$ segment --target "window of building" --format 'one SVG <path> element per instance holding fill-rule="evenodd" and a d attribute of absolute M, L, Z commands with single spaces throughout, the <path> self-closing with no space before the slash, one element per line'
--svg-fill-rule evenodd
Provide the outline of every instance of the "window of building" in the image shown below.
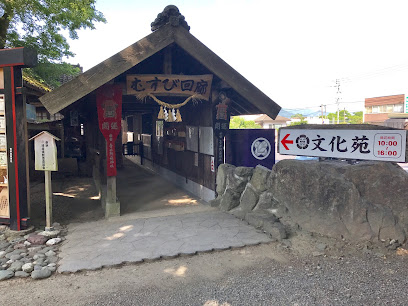
<path fill-rule="evenodd" d="M 41 111 L 37 111 L 36 116 L 37 121 L 43 121 L 48 119 L 47 114 L 48 116 L 48 112 L 44 110 L 43 111 L 39 110 Z"/>
<path fill-rule="evenodd" d="M 372 106 L 372 113 L 374 114 L 379 113 L 379 106 Z"/>
<path fill-rule="evenodd" d="M 379 112 L 382 113 L 386 113 L 387 111 L 387 106 L 386 105 L 383 105 L 379 106 Z"/>
<path fill-rule="evenodd" d="M 370 106 L 366 107 L 365 108 L 367 114 L 371 114 L 372 112 L 372 107 Z"/>
<path fill-rule="evenodd" d="M 393 105 L 386 105 L 386 113 L 392 113 L 393 111 L 393 107 L 394 109 Z"/>
<path fill-rule="evenodd" d="M 404 104 L 400 103 L 402 104 L 395 104 L 394 107 L 394 113 L 403 113 L 403 108 Z"/>

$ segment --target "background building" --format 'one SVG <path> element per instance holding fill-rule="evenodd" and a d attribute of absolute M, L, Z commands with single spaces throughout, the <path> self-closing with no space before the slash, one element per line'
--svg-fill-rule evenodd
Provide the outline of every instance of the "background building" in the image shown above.
<path fill-rule="evenodd" d="M 389 119 L 389 114 L 404 113 L 404 104 L 406 99 L 404 94 L 400 94 L 398 95 L 394 95 L 381 97 L 369 98 L 365 98 L 365 105 L 364 122 L 366 123 L 378 125 L 385 125 L 385 121 Z"/>

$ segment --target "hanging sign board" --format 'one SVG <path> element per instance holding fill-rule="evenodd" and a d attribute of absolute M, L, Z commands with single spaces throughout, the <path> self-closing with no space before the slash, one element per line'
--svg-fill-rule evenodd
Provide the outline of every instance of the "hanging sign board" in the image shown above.
<path fill-rule="evenodd" d="M 150 94 L 161 96 L 165 95 L 167 96 L 171 95 L 176 96 L 190 96 L 197 95 L 197 99 L 209 100 L 209 95 L 211 91 L 212 75 L 127 75 L 127 94 L 130 95 L 143 95 L 142 96 Z"/>
<path fill-rule="evenodd" d="M 321 130 L 293 129 L 279 129 L 279 153 L 285 155 L 294 155 L 338 158 L 347 159 L 374 160 L 380 161 L 405 162 L 406 148 L 406 130 L 333 130 L 329 129 Z"/>
<path fill-rule="evenodd" d="M 121 130 L 122 102 L 122 90 L 120 86 L 116 85 L 107 84 L 97 89 L 97 99 L 96 97 L 99 127 L 107 143 L 107 176 L 116 176 L 116 164 L 115 141 Z"/>
<path fill-rule="evenodd" d="M 72 110 L 74 111 L 70 111 L 70 125 L 74 127 L 79 126 L 79 115 L 77 110 Z"/>
<path fill-rule="evenodd" d="M 35 160 L 35 170 L 46 171 L 58 171 L 57 150 L 56 144 L 55 140 L 59 141 L 60 139 L 49 133 L 44 131 L 29 139 L 34 140 Z"/>

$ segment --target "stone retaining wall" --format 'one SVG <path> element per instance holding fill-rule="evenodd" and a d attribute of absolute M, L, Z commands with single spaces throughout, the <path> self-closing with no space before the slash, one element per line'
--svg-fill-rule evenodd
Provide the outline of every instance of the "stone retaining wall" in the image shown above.
<path fill-rule="evenodd" d="M 273 232 L 278 240 L 286 237 L 285 229 L 294 227 L 336 238 L 345 238 L 351 241 L 379 241 L 396 240 L 402 243 L 406 240 L 408 231 L 408 174 L 396 164 L 379 162 L 363 162 L 353 165 L 338 161 L 311 161 L 283 160 L 276 164 L 272 171 L 260 165 L 255 168 L 240 167 L 224 164 L 219 167 L 217 178 L 217 197 L 211 204 L 231 213 L 263 229 L 274 225 Z"/>

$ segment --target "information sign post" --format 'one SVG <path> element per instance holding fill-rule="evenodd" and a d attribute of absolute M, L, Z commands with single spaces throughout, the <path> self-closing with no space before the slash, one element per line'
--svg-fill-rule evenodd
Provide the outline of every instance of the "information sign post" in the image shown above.
<path fill-rule="evenodd" d="M 35 170 L 44 171 L 45 177 L 45 189 L 46 211 L 46 226 L 45 230 L 49 231 L 53 230 L 52 227 L 52 190 L 51 175 L 51 171 L 58 171 L 57 150 L 56 143 L 55 141 L 60 139 L 49 133 L 45 131 L 43 131 L 30 139 L 30 140 L 34 140 L 35 158 Z"/>

